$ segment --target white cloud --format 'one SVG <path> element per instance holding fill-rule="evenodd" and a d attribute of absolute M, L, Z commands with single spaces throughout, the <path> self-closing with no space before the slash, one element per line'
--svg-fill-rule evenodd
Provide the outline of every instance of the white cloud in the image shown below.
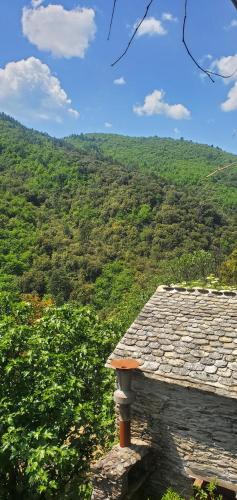
<path fill-rule="evenodd" d="M 201 62 L 202 63 L 206 60 L 207 60 L 211 61 L 213 58 L 214 57 L 210 54 L 206 54 L 202 57 Z"/>
<path fill-rule="evenodd" d="M 78 111 L 70 107 L 69 109 L 68 107 L 68 113 L 75 118 L 79 118 L 80 114 Z M 68 101 L 69 102 L 71 102 L 70 98 Z"/>
<path fill-rule="evenodd" d="M 112 126 L 113 125 L 109 122 L 105 122 L 104 125 L 106 128 L 111 128 Z"/>
<path fill-rule="evenodd" d="M 44 1 L 45 0 L 32 0 L 31 3 L 34 9 L 35 8 L 36 8 L 41 5 Z"/>
<path fill-rule="evenodd" d="M 161 21 L 153 17 L 150 17 L 145 19 L 138 30 L 137 35 L 140 36 L 147 35 L 151 36 L 158 35 L 165 35 L 167 34 L 167 30 L 163 26 Z M 139 22 L 139 19 L 135 24 L 134 27 L 135 29 Z"/>
<path fill-rule="evenodd" d="M 232 136 L 232 138 L 236 138 L 237 136 L 237 129 L 233 129 Z"/>
<path fill-rule="evenodd" d="M 162 15 L 162 20 L 164 21 L 173 22 L 177 22 L 178 20 L 178 18 L 173 16 L 173 14 L 168 12 L 164 12 Z"/>
<path fill-rule="evenodd" d="M 22 25 L 23 33 L 32 44 L 36 45 L 39 50 L 47 51 L 51 52 L 55 56 L 68 58 L 75 57 L 83 58 L 87 49 L 94 38 L 96 30 L 95 20 L 94 22 L 95 13 L 93 9 L 89 8 L 78 8 L 71 10 L 64 9 L 62 5 L 49 5 L 46 7 L 42 6 L 36 9 L 24 8 L 22 16 Z"/>
<path fill-rule="evenodd" d="M 234 86 L 231 88 L 227 96 L 227 100 L 225 102 L 221 103 L 221 110 L 227 112 L 237 110 L 237 82 L 235 82 Z"/>
<path fill-rule="evenodd" d="M 213 68 L 217 68 L 218 72 L 224 75 L 231 75 L 231 77 L 227 79 L 224 80 L 224 83 L 228 84 L 231 80 L 237 80 L 237 54 L 233 56 L 228 56 L 220 58 L 220 59 L 213 62 Z"/>
<path fill-rule="evenodd" d="M 233 28 L 237 27 L 237 19 L 233 19 L 228 26 L 224 26 L 224 29 L 228 31 L 229 30 Z"/>
<path fill-rule="evenodd" d="M 177 135 L 175 136 L 180 135 L 180 133 L 181 133 L 179 129 L 175 127 L 174 130 L 174 134 Z"/>
<path fill-rule="evenodd" d="M 164 101 L 165 93 L 163 90 L 154 90 L 151 94 L 146 96 L 143 105 L 133 106 L 133 112 L 141 116 L 142 115 L 146 115 L 150 116 L 155 115 L 164 115 L 170 118 L 178 120 L 182 119 L 186 119 L 190 117 L 191 113 L 184 105 L 180 104 L 176 104 L 170 105 Z"/>
<path fill-rule="evenodd" d="M 115 79 L 114 79 L 113 83 L 116 85 L 125 85 L 126 83 L 126 82 L 123 76 L 122 77 Z"/>
<path fill-rule="evenodd" d="M 226 101 L 221 103 L 221 107 L 222 111 L 227 112 L 237 110 L 237 53 L 236 55 L 223 57 L 218 60 L 214 61 L 213 68 L 217 70 L 221 74 L 226 75 L 230 75 L 230 78 L 224 79 L 224 83 L 227 84 L 234 81 L 234 85 L 228 92 Z"/>
<path fill-rule="evenodd" d="M 49 67 L 38 59 L 34 57 L 30 58 L 8 63 L 4 69 L 0 67 L 0 106 L 1 110 L 21 120 L 24 120 L 30 123 L 37 120 L 61 122 L 68 116 L 79 117 L 79 112 L 71 107 L 71 101 L 62 87 L 61 87 L 59 79 L 52 75 Z"/>

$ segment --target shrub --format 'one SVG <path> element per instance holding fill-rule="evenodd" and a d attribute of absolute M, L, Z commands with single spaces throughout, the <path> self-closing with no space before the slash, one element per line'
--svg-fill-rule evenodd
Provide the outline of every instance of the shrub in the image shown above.
<path fill-rule="evenodd" d="M 4 296 L 0 319 L 0 373 L 1 379 L 0 398 L 0 482 L 1 498 L 8 499 L 18 498 L 31 499 L 41 496 L 48 498 L 62 493 L 73 478 L 77 477 L 77 487 L 85 485 L 85 476 L 91 459 L 100 448 L 104 448 L 113 437 L 114 425 L 112 394 L 113 374 L 103 366 L 117 339 L 118 325 L 106 322 L 101 322 L 90 308 L 68 305 L 46 308 L 41 317 L 36 316 L 31 303 L 13 301 L 10 297 Z"/>

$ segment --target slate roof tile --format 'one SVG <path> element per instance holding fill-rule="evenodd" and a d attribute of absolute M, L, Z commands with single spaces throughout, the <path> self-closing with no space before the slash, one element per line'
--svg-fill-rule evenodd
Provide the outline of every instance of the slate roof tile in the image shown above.
<path fill-rule="evenodd" d="M 169 382 L 187 386 L 193 386 L 199 389 L 211 391 L 237 399 L 237 292 L 195 289 L 162 286 L 158 288 L 112 353 L 108 361 L 117 357 L 130 357 L 138 359 L 141 371 L 145 372 L 146 376 Z"/>

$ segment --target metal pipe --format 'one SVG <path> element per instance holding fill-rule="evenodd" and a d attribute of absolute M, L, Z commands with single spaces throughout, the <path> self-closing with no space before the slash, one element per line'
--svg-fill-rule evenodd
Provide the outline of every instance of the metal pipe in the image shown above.
<path fill-rule="evenodd" d="M 119 427 L 120 443 L 120 447 L 129 447 L 131 444 L 131 420 L 130 411 L 131 405 L 135 399 L 135 393 L 131 390 L 132 376 L 132 371 L 139 366 L 139 362 L 133 359 L 115 359 L 111 361 L 111 366 L 116 369 L 117 377 L 117 389 L 114 393 L 114 401 L 118 404 L 119 410 Z"/>
<path fill-rule="evenodd" d="M 122 448 L 131 446 L 131 421 L 122 421 L 120 420 L 119 424 L 119 428 L 120 446 Z"/>

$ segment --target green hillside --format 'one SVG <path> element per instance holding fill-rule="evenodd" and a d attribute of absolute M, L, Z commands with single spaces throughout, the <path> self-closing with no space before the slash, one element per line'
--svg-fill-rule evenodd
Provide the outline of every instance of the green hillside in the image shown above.
<path fill-rule="evenodd" d="M 205 176 L 219 166 L 235 160 L 234 156 L 219 149 L 180 140 L 153 138 L 133 138 L 101 134 L 73 136 L 65 140 L 58 140 L 24 127 L 14 120 L 2 114 L 0 118 L 0 164 L 1 216 L 0 238 L 1 290 L 15 290 L 24 293 L 51 294 L 58 304 L 69 300 L 76 300 L 83 304 L 91 303 L 104 314 L 125 317 L 128 322 L 158 283 L 203 278 L 213 272 L 219 274 L 223 261 L 227 260 L 228 269 L 227 278 L 231 284 L 236 279 L 232 271 L 233 251 L 236 245 L 237 228 L 236 217 L 237 187 L 237 168 L 232 168 L 209 178 Z"/>
<path fill-rule="evenodd" d="M 209 178 L 205 176 L 219 165 L 234 160 L 233 156 L 214 148 L 185 142 L 154 138 L 136 139 L 109 135 L 81 136 L 58 140 L 22 126 L 14 120 L 2 114 L 0 118 L 0 326 L 0 404 L 0 497 L 5 500 L 54 498 L 88 500 L 90 496 L 90 463 L 115 442 L 115 424 L 113 396 L 114 380 L 112 370 L 105 369 L 105 361 L 130 322 L 158 284 L 164 283 L 200 280 L 205 284 L 207 276 L 213 273 L 232 286 L 237 284 L 236 170 L 225 171 Z"/>
<path fill-rule="evenodd" d="M 229 207 L 235 207 L 237 202 L 237 166 L 218 173 L 214 177 L 207 179 L 206 176 L 220 166 L 237 161 L 237 157 L 233 154 L 224 152 L 220 148 L 196 143 L 182 139 L 176 140 L 169 138 L 150 137 L 148 138 L 119 136 L 114 134 L 82 134 L 79 136 L 72 136 L 68 138 L 69 142 L 82 150 L 93 150 L 101 153 L 104 157 L 118 161 L 123 164 L 135 166 L 143 171 L 150 171 L 158 173 L 162 178 L 178 186 L 198 184 L 201 192 L 206 193 L 211 187 L 212 193 L 212 199 L 216 200 Z"/>

